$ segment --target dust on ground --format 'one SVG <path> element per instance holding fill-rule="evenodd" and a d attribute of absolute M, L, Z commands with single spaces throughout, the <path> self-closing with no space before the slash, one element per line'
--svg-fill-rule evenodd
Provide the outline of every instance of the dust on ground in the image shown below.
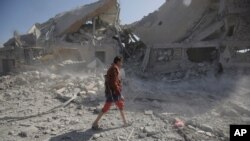
<path fill-rule="evenodd" d="M 229 124 L 250 124 L 250 90 L 249 86 L 250 82 L 250 75 L 246 73 L 226 72 L 221 77 L 207 76 L 193 79 L 174 81 L 167 81 L 138 77 L 140 76 L 128 75 L 123 81 L 123 92 L 126 102 L 126 115 L 128 120 L 134 123 L 132 126 L 123 128 L 119 113 L 115 105 L 99 123 L 105 128 L 101 131 L 95 131 L 91 130 L 91 125 L 104 103 L 104 83 L 103 74 L 80 74 L 75 75 L 69 74 L 59 75 L 44 71 L 30 71 L 17 74 L 2 76 L 0 79 L 0 130 L 1 140 L 6 141 L 24 140 L 51 141 L 79 141 L 100 140 L 115 141 L 130 140 L 153 141 L 151 140 L 162 141 L 166 140 L 177 141 L 206 140 L 221 141 L 225 141 L 229 140 Z M 177 118 L 184 122 L 185 126 L 181 128 L 175 128 L 174 123 Z M 76 98 L 70 101 L 72 97 Z"/>

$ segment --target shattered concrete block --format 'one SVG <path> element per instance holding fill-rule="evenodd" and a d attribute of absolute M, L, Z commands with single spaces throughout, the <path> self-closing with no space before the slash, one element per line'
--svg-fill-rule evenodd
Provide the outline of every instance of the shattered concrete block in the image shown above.
<path fill-rule="evenodd" d="M 9 130 L 8 135 L 14 135 L 14 131 L 10 131 Z"/>
<path fill-rule="evenodd" d="M 101 135 L 97 133 L 93 135 L 93 139 L 95 140 L 101 137 Z"/>
<path fill-rule="evenodd" d="M 84 95 L 88 93 L 86 91 L 82 91 L 81 90 L 80 95 Z"/>
<path fill-rule="evenodd" d="M 210 132 L 205 132 L 206 135 L 210 137 L 211 137 L 215 136 Z"/>
<path fill-rule="evenodd" d="M 67 86 L 73 87 L 74 85 L 75 84 L 71 82 L 67 84 L 69 85 Z"/>
<path fill-rule="evenodd" d="M 157 134 L 157 132 L 155 128 L 149 126 L 145 126 L 147 127 L 144 127 L 143 132 L 147 134 L 147 136 L 151 136 Z"/>
<path fill-rule="evenodd" d="M 62 93 L 67 89 L 64 87 L 58 90 L 55 91 L 58 93 Z"/>
<path fill-rule="evenodd" d="M 138 138 L 142 139 L 143 138 L 147 137 L 147 134 L 143 133 L 139 133 Z"/>
<path fill-rule="evenodd" d="M 94 111 L 93 112 L 94 114 L 98 114 L 102 111 L 102 107 L 95 107 Z"/>
<path fill-rule="evenodd" d="M 200 129 L 201 129 L 207 132 L 213 132 L 213 128 L 210 126 L 205 124 L 201 124 L 203 125 L 200 125 Z"/>
<path fill-rule="evenodd" d="M 96 91 L 88 91 L 87 94 L 91 95 L 95 95 L 96 93 Z"/>
<path fill-rule="evenodd" d="M 187 126 L 187 127 L 196 131 L 196 128 L 190 125 Z"/>
<path fill-rule="evenodd" d="M 148 115 L 153 115 L 153 111 L 149 110 L 147 110 L 143 112 L 145 113 L 143 114 Z"/>
<path fill-rule="evenodd" d="M 97 85 L 93 82 L 92 81 L 89 85 L 85 85 L 86 90 L 91 90 Z"/>
<path fill-rule="evenodd" d="M 23 137 L 27 137 L 27 133 L 23 131 L 20 131 L 22 132 L 18 133 L 19 136 L 25 138 Z"/>

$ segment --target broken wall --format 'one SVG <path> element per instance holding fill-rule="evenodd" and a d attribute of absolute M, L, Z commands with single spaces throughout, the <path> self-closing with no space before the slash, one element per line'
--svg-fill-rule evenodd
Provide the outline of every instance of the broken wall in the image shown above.
<path fill-rule="evenodd" d="M 99 58 L 96 55 L 98 52 L 103 54 L 104 56 L 98 59 L 100 59 L 105 64 L 111 64 L 113 62 L 113 58 L 120 53 L 118 52 L 117 48 L 117 45 L 111 44 L 104 44 L 101 46 L 92 46 L 94 45 L 86 46 L 82 46 L 81 44 L 73 43 L 67 43 L 63 42 L 65 43 L 59 43 L 55 45 L 52 46 L 52 48 L 62 48 L 60 47 L 69 48 L 76 48 L 80 51 L 79 52 L 81 55 L 82 60 L 89 62 L 95 59 L 95 58 Z"/>
<path fill-rule="evenodd" d="M 92 61 L 95 57 L 99 57 L 105 64 L 109 64 L 113 61 L 113 57 L 119 54 L 119 46 L 118 41 L 112 38 L 117 35 L 117 28 L 119 20 L 119 5 L 117 0 L 101 0 L 94 3 L 82 6 L 67 12 L 61 13 L 50 19 L 46 22 L 41 24 L 35 24 L 30 28 L 29 33 L 33 33 L 37 38 L 37 44 L 43 47 L 47 50 L 53 50 L 53 48 L 75 48 L 79 49 L 79 52 L 83 61 Z"/>
<path fill-rule="evenodd" d="M 244 0 L 224 0 L 224 2 L 226 6 L 225 10 L 226 12 L 224 20 L 225 22 L 225 27 L 226 31 L 225 35 L 228 42 L 228 43 L 224 45 L 220 48 L 221 52 L 221 56 L 220 60 L 226 68 L 227 67 L 250 67 L 250 56 L 249 52 L 250 48 L 250 18 L 250 1 Z"/>
<path fill-rule="evenodd" d="M 80 7 L 71 11 L 60 14 L 59 14 L 54 18 L 55 30 L 55 34 L 57 35 L 61 35 L 65 33 L 72 32 L 76 32 L 81 26 L 85 21 L 92 20 L 93 17 L 97 17 L 98 16 L 104 21 L 112 25 L 116 24 L 117 20 L 118 12 L 119 8 L 117 4 L 117 0 L 100 0 L 100 1 L 87 5 Z"/>
<path fill-rule="evenodd" d="M 177 41 L 183 37 L 193 26 L 202 16 L 202 15 L 207 9 L 210 2 L 209 0 L 190 0 L 192 1 L 186 0 L 167 0 L 166 3 L 161 6 L 158 11 L 155 12 L 150 14 L 144 18 L 135 25 L 135 29 L 134 32 L 139 36 L 142 41 L 148 45 L 153 45 L 157 43 L 169 43 Z"/>
<path fill-rule="evenodd" d="M 249 35 L 250 31 L 249 25 L 249 1 L 241 0 L 222 0 L 218 1 L 210 0 L 167 0 L 166 3 L 161 6 L 158 11 L 156 11 L 143 18 L 140 22 L 134 23 L 132 28 L 134 31 L 147 46 L 148 49 L 145 52 L 145 56 L 142 65 L 143 70 L 153 71 L 165 73 L 169 72 L 192 69 L 202 66 L 206 69 L 214 69 L 221 63 L 225 66 L 225 60 L 229 59 L 232 62 L 241 62 L 244 60 L 246 63 L 249 59 L 249 53 L 243 54 L 237 52 L 243 49 L 248 49 L 250 45 Z M 225 56 L 228 58 L 222 58 Z"/>

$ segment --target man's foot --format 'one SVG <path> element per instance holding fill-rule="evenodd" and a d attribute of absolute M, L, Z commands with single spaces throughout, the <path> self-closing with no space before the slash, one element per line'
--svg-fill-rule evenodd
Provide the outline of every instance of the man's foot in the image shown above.
<path fill-rule="evenodd" d="M 101 130 L 104 129 L 97 124 L 93 124 L 92 127 L 93 130 Z"/>

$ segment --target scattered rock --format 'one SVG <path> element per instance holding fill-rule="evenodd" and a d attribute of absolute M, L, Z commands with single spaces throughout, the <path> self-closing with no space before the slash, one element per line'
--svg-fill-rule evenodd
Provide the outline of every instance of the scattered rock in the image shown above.
<path fill-rule="evenodd" d="M 17 134 L 21 137 L 27 137 L 27 133 L 23 131 Z"/>
<path fill-rule="evenodd" d="M 83 110 L 84 108 L 84 106 L 82 105 L 78 105 L 77 108 L 79 110 Z"/>
<path fill-rule="evenodd" d="M 94 140 L 98 139 L 98 138 L 102 136 L 99 134 L 94 134 L 93 137 Z"/>
<path fill-rule="evenodd" d="M 82 111 L 78 111 L 77 114 L 77 116 L 83 116 L 83 112 Z"/>
<path fill-rule="evenodd" d="M 214 132 L 220 137 L 225 137 L 226 136 L 223 130 L 219 129 L 218 130 Z"/>
<path fill-rule="evenodd" d="M 153 111 L 149 110 L 147 111 L 148 110 L 144 111 L 144 114 L 147 115 L 153 115 Z"/>
<path fill-rule="evenodd" d="M 199 130 L 198 129 L 197 133 L 204 134 L 205 134 L 205 131 Z"/>
<path fill-rule="evenodd" d="M 95 86 L 96 84 L 92 82 L 93 83 L 89 83 L 91 84 L 85 86 L 86 89 L 88 90 L 92 90 Z"/>
<path fill-rule="evenodd" d="M 81 90 L 80 95 L 84 95 L 88 93 L 86 91 L 82 91 Z"/>
<path fill-rule="evenodd" d="M 2 84 L 0 84 L 0 90 L 4 90 L 5 88 L 6 87 Z"/>
<path fill-rule="evenodd" d="M 188 120 L 187 122 L 186 120 L 186 125 L 190 125 L 194 127 L 198 127 L 199 126 L 197 122 L 193 120 Z"/>
<path fill-rule="evenodd" d="M 151 136 L 157 134 L 157 131 L 152 127 L 146 126 L 148 127 L 144 127 L 143 132 L 147 134 L 147 136 Z"/>
<path fill-rule="evenodd" d="M 213 132 L 213 128 L 210 126 L 205 124 L 201 124 L 203 125 L 200 125 L 200 129 L 202 129 L 204 131 L 209 132 Z"/>
<path fill-rule="evenodd" d="M 59 118 L 58 116 L 53 116 L 52 119 L 55 120 Z"/>
<path fill-rule="evenodd" d="M 58 93 L 62 93 L 67 89 L 64 87 L 62 88 L 61 88 L 55 91 Z"/>
<path fill-rule="evenodd" d="M 9 130 L 8 135 L 14 135 L 14 131 L 10 131 Z"/>
<path fill-rule="evenodd" d="M 196 130 L 196 128 L 190 125 L 186 126 L 191 129 Z"/>
<path fill-rule="evenodd" d="M 210 132 L 205 132 L 206 135 L 210 137 L 211 137 L 215 136 Z"/>
<path fill-rule="evenodd" d="M 51 122 L 51 118 L 48 117 L 47 120 L 47 122 Z"/>
<path fill-rule="evenodd" d="M 55 74 L 51 74 L 49 77 L 51 80 L 55 80 L 57 77 Z"/>
<path fill-rule="evenodd" d="M 31 125 L 30 124 L 20 123 L 19 126 L 30 127 Z"/>
<path fill-rule="evenodd" d="M 141 139 L 146 137 L 148 135 L 144 133 L 139 133 L 138 138 L 140 138 Z"/>
<path fill-rule="evenodd" d="M 95 114 L 99 114 L 100 113 L 102 109 L 97 107 L 93 110 L 94 115 Z"/>
<path fill-rule="evenodd" d="M 73 120 L 72 120 L 68 123 L 71 125 L 75 125 L 79 123 L 79 121 Z"/>
<path fill-rule="evenodd" d="M 95 95 L 96 93 L 96 91 L 88 91 L 87 94 L 91 95 Z"/>
<path fill-rule="evenodd" d="M 123 136 L 118 136 L 118 139 L 121 140 L 127 140 L 127 138 Z"/>

